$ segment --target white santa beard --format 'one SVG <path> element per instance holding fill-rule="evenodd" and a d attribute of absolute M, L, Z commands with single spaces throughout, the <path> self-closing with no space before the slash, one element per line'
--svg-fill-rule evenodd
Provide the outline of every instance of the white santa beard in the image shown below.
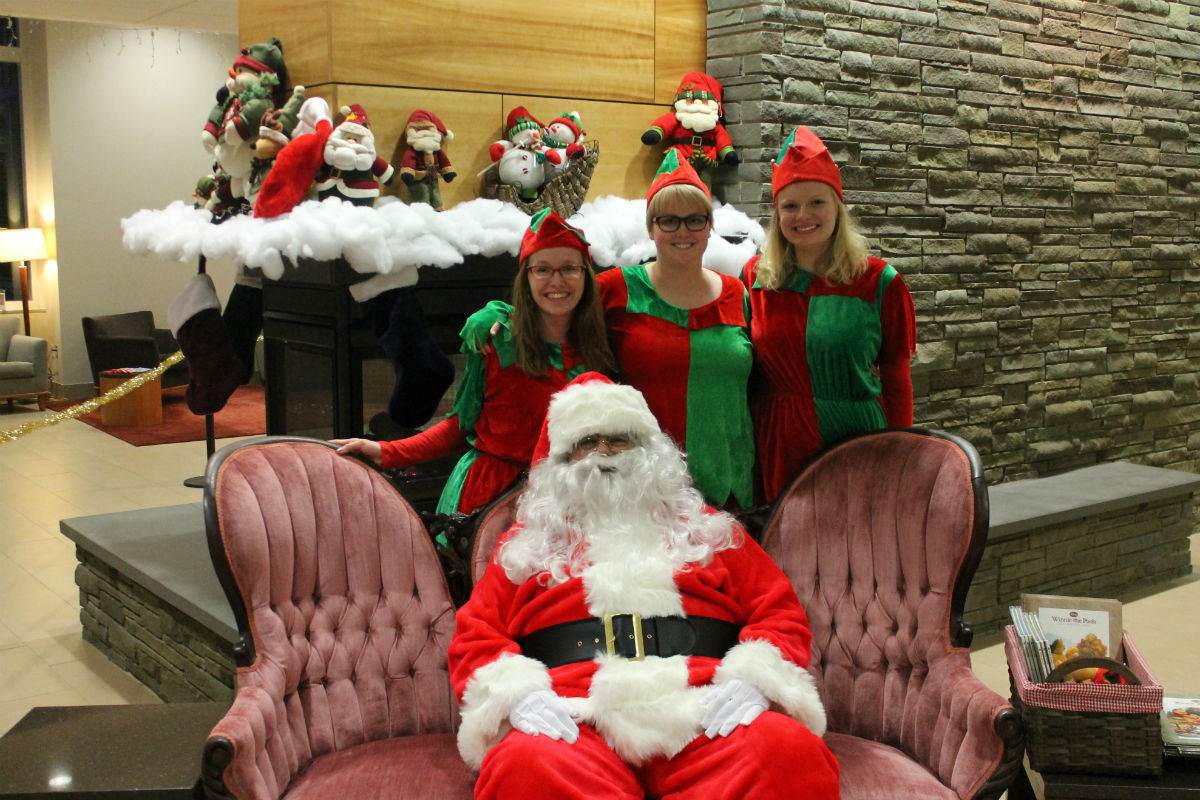
<path fill-rule="evenodd" d="M 517 511 L 524 528 L 503 547 L 497 556 L 511 581 L 520 583 L 541 572 L 551 584 L 564 582 L 572 576 L 581 576 L 588 565 L 608 563 L 622 565 L 624 573 L 639 560 L 647 560 L 652 595 L 666 588 L 666 579 L 691 562 L 705 563 L 712 553 L 733 545 L 733 521 L 725 514 L 703 513 L 703 499 L 693 487 L 680 452 L 659 433 L 645 445 L 613 456 L 594 454 L 572 464 L 549 458 L 535 466 Z M 597 580 L 597 603 L 607 606 L 614 604 L 599 598 L 603 595 L 620 599 L 621 583 Z M 662 614 L 677 606 L 657 599 L 647 601 L 647 612 L 627 606 L 622 610 Z M 670 567 L 649 567 L 661 556 Z"/>
<path fill-rule="evenodd" d="M 367 170 L 373 165 L 375 158 L 373 141 L 360 143 L 348 141 L 340 138 L 331 137 L 326 143 L 324 158 L 326 163 L 343 170 Z"/>
<path fill-rule="evenodd" d="M 409 132 L 406 137 L 407 143 L 411 148 L 420 152 L 431 153 L 438 151 L 440 149 L 443 137 L 435 132 Z"/>
<path fill-rule="evenodd" d="M 676 111 L 676 116 L 681 125 L 689 130 L 699 133 L 710 131 L 716 127 L 718 120 L 718 114 L 706 109 L 701 111 Z"/>

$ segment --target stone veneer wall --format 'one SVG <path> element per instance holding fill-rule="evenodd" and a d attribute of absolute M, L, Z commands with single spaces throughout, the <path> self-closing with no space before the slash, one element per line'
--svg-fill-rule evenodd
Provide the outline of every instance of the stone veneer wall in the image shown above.
<path fill-rule="evenodd" d="M 842 169 L 847 201 L 855 208 L 874 249 L 901 270 L 916 299 L 919 343 L 914 365 L 915 423 L 958 433 L 980 450 L 990 482 L 1051 474 L 1098 462 L 1121 460 L 1200 472 L 1200 269 L 1197 265 L 1200 194 L 1200 4 L 1157 0 L 892 0 L 870 3 L 854 0 L 709 0 L 708 71 L 723 83 L 727 125 L 745 163 L 736 171 L 718 171 L 716 194 L 766 223 L 770 213 L 770 165 L 784 137 L 797 123 L 809 126 L 826 141 Z"/>
<path fill-rule="evenodd" d="M 81 548 L 75 548 L 79 562 L 74 577 L 80 589 L 80 614 L 83 638 L 103 652 L 115 664 L 131 674 L 166 702 L 232 701 L 236 667 L 230 645 L 198 622 L 119 571 Z"/>
<path fill-rule="evenodd" d="M 1018 532 L 991 536 L 965 602 L 964 617 L 978 635 L 996 633 L 1009 623 L 1008 605 L 1019 602 L 1021 593 L 1056 594 L 1071 596 L 1127 598 L 1138 589 L 1161 588 L 1165 582 L 1192 574 L 1190 538 L 1195 522 L 1193 499 L 1174 497 L 1144 502 L 1101 514 L 1090 514 L 1071 521 L 1037 526 Z"/>

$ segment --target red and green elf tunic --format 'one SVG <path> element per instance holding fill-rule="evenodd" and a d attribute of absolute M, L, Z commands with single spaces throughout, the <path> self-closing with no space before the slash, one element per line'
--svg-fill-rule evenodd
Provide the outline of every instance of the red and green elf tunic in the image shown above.
<path fill-rule="evenodd" d="M 764 501 L 773 501 L 803 466 L 824 445 L 855 432 L 914 424 L 910 357 L 915 349 L 915 312 L 911 295 L 895 268 L 878 258 L 870 258 L 867 270 L 849 285 L 833 284 L 804 270 L 796 270 L 780 290 L 766 290 L 756 283 L 758 255 L 744 266 L 742 279 L 750 291 L 751 327 L 756 370 L 751 401 Z"/>
<path fill-rule="evenodd" d="M 753 501 L 754 438 L 747 402 L 747 387 L 753 360 L 749 331 L 745 289 L 736 279 L 722 274 L 722 290 L 717 300 L 689 311 L 666 302 L 657 294 L 643 265 L 605 271 L 598 276 L 610 342 L 618 361 L 622 381 L 639 389 L 663 430 L 687 453 L 689 469 L 697 487 L 712 506 L 750 506 Z"/>
<path fill-rule="evenodd" d="M 508 325 L 512 307 L 502 301 L 492 301 L 483 310 L 502 323 L 485 354 L 478 351 L 473 341 L 465 337 L 462 349 L 468 356 L 464 376 L 457 390 L 453 412 L 440 422 L 420 434 L 405 439 L 381 443 L 384 468 L 396 468 L 445 456 L 469 446 L 449 477 L 436 510 L 448 514 L 458 510 L 467 514 L 498 496 L 528 467 L 551 396 L 587 368 L 569 344 L 548 343 L 551 364 L 545 376 L 530 376 L 515 365 L 515 346 Z"/>

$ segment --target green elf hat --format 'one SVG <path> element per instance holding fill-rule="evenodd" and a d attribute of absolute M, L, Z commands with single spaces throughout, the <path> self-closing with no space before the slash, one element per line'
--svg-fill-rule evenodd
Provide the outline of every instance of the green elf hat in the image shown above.
<path fill-rule="evenodd" d="M 692 185 L 701 190 L 711 202 L 711 192 L 688 161 L 680 159 L 677 148 L 669 148 L 647 194 L 647 205 L 657 192 L 669 185 L 678 184 L 685 184 Z"/>
<path fill-rule="evenodd" d="M 283 71 L 284 64 L 281 41 L 273 37 L 266 42 L 253 45 L 243 48 L 233 64 L 233 69 L 240 67 L 246 67 L 260 74 L 277 74 Z"/>
<path fill-rule="evenodd" d="M 545 249 L 557 247 L 568 247 L 579 251 L 587 264 L 591 264 L 590 245 L 582 230 L 570 225 L 552 208 L 545 208 L 534 214 L 529 227 L 523 236 L 520 249 L 519 264 L 524 264 L 533 254 Z"/>
<path fill-rule="evenodd" d="M 840 172 L 825 144 L 808 127 L 798 126 L 784 143 L 772 168 L 772 194 L 773 200 L 783 188 L 798 181 L 815 181 L 827 184 L 836 192 L 840 200 L 844 201 Z"/>

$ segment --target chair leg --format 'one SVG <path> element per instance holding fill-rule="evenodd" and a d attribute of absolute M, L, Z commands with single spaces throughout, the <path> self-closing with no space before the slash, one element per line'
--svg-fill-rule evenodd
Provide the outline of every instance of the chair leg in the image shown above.
<path fill-rule="evenodd" d="M 47 409 L 50 396 L 49 392 L 42 392 L 37 394 L 37 399 L 39 411 L 43 411 Z"/>

